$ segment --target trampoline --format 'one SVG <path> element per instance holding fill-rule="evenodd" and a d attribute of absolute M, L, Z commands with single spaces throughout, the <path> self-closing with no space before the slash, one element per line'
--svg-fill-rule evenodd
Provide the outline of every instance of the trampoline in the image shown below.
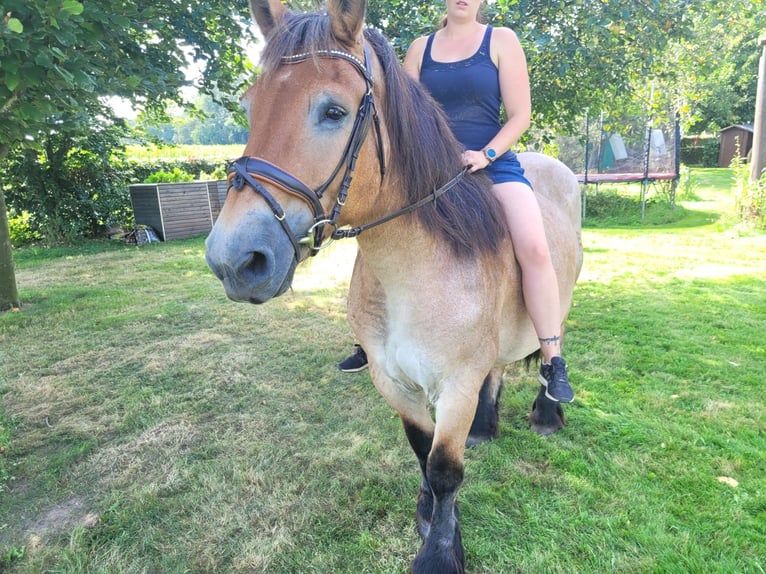
<path fill-rule="evenodd" d="M 596 124 L 587 114 L 584 119 L 584 135 L 578 138 L 558 138 L 559 158 L 573 170 L 582 187 L 582 216 L 586 216 L 589 186 L 595 186 L 597 192 L 599 184 L 640 183 L 641 217 L 645 216 L 646 200 L 652 186 L 659 184 L 668 186 L 665 191 L 673 207 L 680 170 L 680 128 L 677 114 L 668 114 L 664 117 L 654 117 L 647 119 L 626 118 L 606 119 L 603 112 Z"/>

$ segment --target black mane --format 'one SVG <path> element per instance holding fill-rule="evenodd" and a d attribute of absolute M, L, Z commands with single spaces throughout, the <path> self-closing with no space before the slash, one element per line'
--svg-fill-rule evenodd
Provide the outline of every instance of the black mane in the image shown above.
<path fill-rule="evenodd" d="M 364 35 L 383 68 L 385 85 L 385 103 L 381 110 L 391 147 L 388 177 L 402 190 L 404 206 L 414 203 L 451 179 L 461 170 L 461 146 L 454 137 L 440 107 L 420 84 L 411 79 L 404 71 L 388 41 L 377 30 L 365 29 Z M 490 190 L 491 182 L 484 174 L 467 175 L 450 191 L 439 198 L 435 205 L 427 205 L 414 212 L 426 229 L 442 238 L 458 257 L 470 257 L 486 251 L 496 252 L 500 239 L 507 233 L 507 226 L 500 205 Z M 262 59 L 263 72 L 268 73 L 277 68 L 282 57 L 340 48 L 331 33 L 329 19 L 326 15 L 288 12 L 280 25 L 269 35 Z"/>

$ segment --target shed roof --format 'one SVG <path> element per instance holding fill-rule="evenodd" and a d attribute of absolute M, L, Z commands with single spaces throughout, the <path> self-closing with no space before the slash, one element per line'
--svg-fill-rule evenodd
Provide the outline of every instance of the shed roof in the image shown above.
<path fill-rule="evenodd" d="M 732 125 L 725 128 L 721 129 L 719 133 L 721 133 L 734 129 L 747 130 L 745 131 L 753 132 L 754 130 L 754 125 L 752 124 L 738 124 L 736 125 Z"/>

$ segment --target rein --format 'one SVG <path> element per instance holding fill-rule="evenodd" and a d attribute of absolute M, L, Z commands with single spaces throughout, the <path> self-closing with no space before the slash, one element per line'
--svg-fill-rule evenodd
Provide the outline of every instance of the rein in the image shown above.
<path fill-rule="evenodd" d="M 394 219 L 398 217 L 416 210 L 431 202 L 435 203 L 438 198 L 459 183 L 459 182 L 467 172 L 468 168 L 464 167 L 458 174 L 442 186 L 434 191 L 424 198 L 406 207 L 366 224 L 357 227 L 346 229 L 336 229 L 330 237 L 334 240 L 344 238 L 353 238 L 365 231 Z"/>
<path fill-rule="evenodd" d="M 337 239 L 355 237 L 366 230 L 380 225 L 435 201 L 459 182 L 466 173 L 465 168 L 447 183 L 424 198 L 408 206 L 374 221 L 354 228 L 337 229 L 337 221 L 346 200 L 359 153 L 372 121 L 375 127 L 381 180 L 385 174 L 385 162 L 381 129 L 373 94 L 374 85 L 368 47 L 364 45 L 364 62 L 350 53 L 338 50 L 322 50 L 312 53 L 305 53 L 282 57 L 281 61 L 285 64 L 300 63 L 313 57 L 341 59 L 350 62 L 360 73 L 365 81 L 367 89 L 359 108 L 344 152 L 332 173 L 322 185 L 314 191 L 299 179 L 281 168 L 263 159 L 255 157 L 241 157 L 230 164 L 227 176 L 231 187 L 240 190 L 246 184 L 263 197 L 293 245 L 296 260 L 300 261 L 300 246 L 308 246 L 311 257 Z M 286 221 L 286 214 L 279 203 L 260 182 L 268 183 L 287 193 L 296 196 L 305 202 L 311 210 L 315 222 L 303 237 L 297 238 Z M 336 202 L 330 214 L 326 214 L 320 200 L 327 189 L 336 178 L 345 164 L 345 170 Z M 330 241 L 323 246 L 325 225 L 335 228 L 330 235 Z"/>

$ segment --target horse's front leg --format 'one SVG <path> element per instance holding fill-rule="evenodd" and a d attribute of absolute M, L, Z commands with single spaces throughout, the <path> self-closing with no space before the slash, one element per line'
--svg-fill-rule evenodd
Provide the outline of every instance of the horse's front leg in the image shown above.
<path fill-rule="evenodd" d="M 429 534 L 433 510 L 433 493 L 427 479 L 427 470 L 428 456 L 431 450 L 433 439 L 433 425 L 429 419 L 424 428 L 408 417 L 401 416 L 406 436 L 418 460 L 421 470 L 422 478 L 417 500 L 417 521 L 419 534 L 424 541 Z"/>
<path fill-rule="evenodd" d="M 443 574 L 462 574 L 464 570 L 464 557 L 457 505 L 457 498 L 464 474 L 464 447 L 476 408 L 477 400 L 475 393 L 455 393 L 448 396 L 442 396 L 436 406 L 436 424 L 432 440 L 427 430 L 405 422 L 405 428 L 410 443 L 418 456 L 424 476 L 418 501 L 418 519 L 420 532 L 424 539 L 423 546 L 412 564 L 412 571 L 416 574 L 438 573 Z M 430 448 L 425 459 L 426 447 L 430 442 Z"/>

